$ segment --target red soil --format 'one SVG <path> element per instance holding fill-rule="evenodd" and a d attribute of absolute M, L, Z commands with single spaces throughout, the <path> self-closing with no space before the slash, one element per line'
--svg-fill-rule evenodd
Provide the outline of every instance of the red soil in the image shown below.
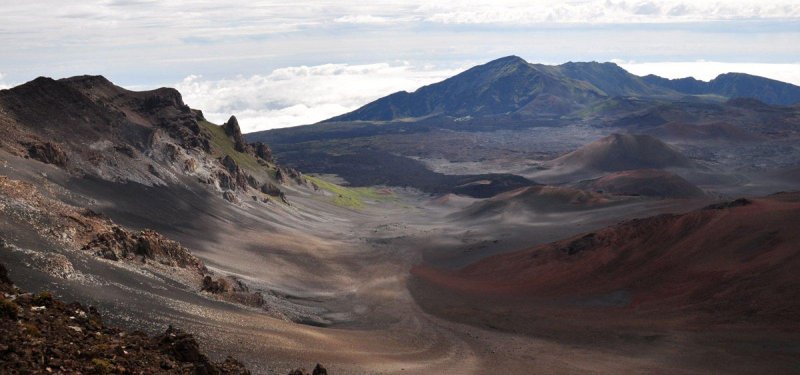
<path fill-rule="evenodd" d="M 595 190 L 601 190 L 607 193 L 622 195 L 635 195 L 671 198 L 695 198 L 704 196 L 704 192 L 700 189 L 681 177 L 672 173 L 663 170 L 649 169 L 640 169 L 612 173 L 591 182 L 588 187 Z"/>
<path fill-rule="evenodd" d="M 471 299 L 492 298 L 504 301 L 504 305 L 532 306 L 565 309 L 613 311 L 616 319 L 629 315 L 678 319 L 681 325 L 700 323 L 703 327 L 741 323 L 790 327 L 796 331 L 800 320 L 800 219 L 800 194 L 783 194 L 753 201 L 750 205 L 721 209 L 705 209 L 679 215 L 665 215 L 629 221 L 591 233 L 521 251 L 489 257 L 457 271 L 443 271 L 424 266 L 415 267 L 411 272 L 428 285 Z M 608 303 L 607 297 L 616 293 L 624 297 Z"/>

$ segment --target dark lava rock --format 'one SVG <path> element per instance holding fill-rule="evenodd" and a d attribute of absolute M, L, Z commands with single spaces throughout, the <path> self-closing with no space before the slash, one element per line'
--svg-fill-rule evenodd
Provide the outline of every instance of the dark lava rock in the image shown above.
<path fill-rule="evenodd" d="M 288 375 L 327 375 L 328 373 L 325 367 L 324 368 L 321 364 L 317 363 L 315 367 L 311 373 L 308 373 L 304 368 L 300 368 L 293 370 L 288 373 Z"/>
<path fill-rule="evenodd" d="M 220 294 L 229 291 L 230 285 L 222 278 L 215 280 L 210 276 L 206 275 L 203 279 L 201 290 L 209 292 L 215 294 Z"/>
<path fill-rule="evenodd" d="M 98 233 L 92 241 L 83 246 L 83 250 L 90 250 L 107 259 L 115 260 L 124 259 L 133 259 L 138 256 L 147 259 L 153 260 L 166 265 L 195 269 L 201 272 L 204 267 L 202 261 L 192 255 L 188 249 L 152 230 L 147 229 L 135 234 L 128 231 L 118 226 L 114 226 L 111 231 Z"/>
<path fill-rule="evenodd" d="M 276 186 L 270 182 L 266 182 L 268 183 L 263 184 L 260 189 L 262 193 L 274 196 L 278 196 L 282 193 L 280 189 Z"/>
<path fill-rule="evenodd" d="M 2 296 L 4 292 L 13 291 L 14 289 L 12 281 L 9 279 L 6 268 L 0 263 L 0 296 Z M 16 308 L 12 308 L 4 303 L 0 302 L 0 315 L 1 317 L 4 313 L 16 315 Z M 2 250 L 5 251 L 5 249 Z"/>
<path fill-rule="evenodd" d="M 731 201 L 718 203 L 709 205 L 703 208 L 706 210 L 715 210 L 726 209 L 744 206 L 752 204 L 752 201 L 745 198 L 741 198 Z"/>
<path fill-rule="evenodd" d="M 566 246 L 560 249 L 563 252 L 569 255 L 573 255 L 590 248 L 594 246 L 599 242 L 597 237 L 595 233 L 589 233 L 571 242 Z"/>
<path fill-rule="evenodd" d="M 276 174 L 276 178 L 281 184 L 285 184 L 292 180 L 299 184 L 305 184 L 305 179 L 302 175 L 302 173 L 295 169 L 291 168 L 284 168 L 282 167 L 277 169 Z"/>
<path fill-rule="evenodd" d="M 114 146 L 114 149 L 118 152 L 131 158 L 135 157 L 135 152 L 134 148 L 128 145 L 124 144 L 119 144 Z"/>
<path fill-rule="evenodd" d="M 279 183 L 284 184 L 287 182 L 285 175 L 281 168 L 278 168 L 276 172 L 276 179 Z"/>
<path fill-rule="evenodd" d="M 255 155 L 260 158 L 266 161 L 273 161 L 272 151 L 265 143 L 257 142 L 253 144 Z"/>
<path fill-rule="evenodd" d="M 229 120 L 222 126 L 226 134 L 233 140 L 234 144 L 234 149 L 240 152 L 247 153 L 249 150 L 249 145 L 245 141 L 240 129 L 238 122 L 235 116 L 231 116 Z"/>
<path fill-rule="evenodd" d="M 215 363 L 199 350 L 200 345 L 192 335 L 170 326 L 165 333 L 152 338 L 141 332 L 127 332 L 104 325 L 96 309 L 76 303 L 66 304 L 54 298 L 48 293 L 33 295 L 14 289 L 9 293 L 0 295 L 0 374 L 68 373 L 73 374 L 147 374 L 250 375 L 249 371 L 241 363 L 230 357 L 221 363 Z"/>
<path fill-rule="evenodd" d="M 5 284 L 9 285 L 12 284 L 8 276 L 6 268 L 1 264 L 0 265 L 0 284 Z"/>
<path fill-rule="evenodd" d="M 326 368 L 321 365 L 322 364 L 317 363 L 313 371 L 312 370 L 312 375 L 326 375 L 328 374 Z"/>
<path fill-rule="evenodd" d="M 232 158 L 228 155 L 227 155 L 220 159 L 221 164 L 232 174 L 237 172 L 241 169 L 240 168 L 234 159 Z"/>
<path fill-rule="evenodd" d="M 160 174 L 156 168 L 153 164 L 149 164 L 148 167 L 148 172 L 153 175 L 157 177 L 161 177 Z"/>
<path fill-rule="evenodd" d="M 193 336 L 175 328 L 170 325 L 165 333 L 156 337 L 153 341 L 156 341 L 161 352 L 169 355 L 181 362 L 186 362 L 201 363 L 205 366 L 211 366 L 208 358 L 200 352 L 199 345 L 193 337 Z"/>
<path fill-rule="evenodd" d="M 228 155 L 227 155 L 220 159 L 220 162 L 228 173 L 228 177 L 223 173 L 218 173 L 218 178 L 220 182 L 220 188 L 241 191 L 246 191 L 249 186 L 254 188 L 258 188 L 258 181 L 253 177 L 249 175 L 241 169 L 234 159 Z"/>
<path fill-rule="evenodd" d="M 191 110 L 194 115 L 196 120 L 199 121 L 204 121 L 206 120 L 202 111 L 202 110 L 197 109 L 193 109 Z"/>
<path fill-rule="evenodd" d="M 235 194 L 231 191 L 225 191 L 223 194 L 223 198 L 228 201 L 232 203 L 236 203 L 239 201 L 238 200 Z"/>
<path fill-rule="evenodd" d="M 220 299 L 248 306 L 259 307 L 263 306 L 266 302 L 260 292 L 250 292 L 246 284 L 237 279 L 229 277 L 221 277 L 214 280 L 211 276 L 207 275 L 202 280 L 201 290 L 215 295 Z"/>
<path fill-rule="evenodd" d="M 147 112 L 155 112 L 163 108 L 177 108 L 185 112 L 190 112 L 190 109 L 184 103 L 181 95 L 177 90 L 170 88 L 162 88 L 153 91 L 144 100 L 142 104 L 142 109 Z"/>
<path fill-rule="evenodd" d="M 66 166 L 68 159 L 65 151 L 58 144 L 50 142 L 45 142 L 41 143 L 32 143 L 28 144 L 28 155 L 33 159 L 40 161 L 44 163 L 51 164 L 63 167 Z"/>
<path fill-rule="evenodd" d="M 251 175 L 246 175 L 247 184 L 254 189 L 258 189 L 259 187 L 259 182 L 256 178 Z"/>

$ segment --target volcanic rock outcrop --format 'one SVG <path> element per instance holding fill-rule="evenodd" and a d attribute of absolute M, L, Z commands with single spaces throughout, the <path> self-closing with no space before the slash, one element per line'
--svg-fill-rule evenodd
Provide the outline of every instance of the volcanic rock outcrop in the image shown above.
<path fill-rule="evenodd" d="M 232 140 L 234 144 L 234 149 L 239 152 L 245 153 L 252 152 L 252 148 L 246 143 L 242 135 L 240 127 L 237 120 L 235 116 L 231 116 L 227 122 L 223 124 L 223 128 L 225 132 Z"/>
<path fill-rule="evenodd" d="M 67 157 L 66 153 L 57 143 L 49 142 L 45 142 L 41 143 L 28 143 L 28 153 L 31 158 L 38 160 L 44 163 L 57 165 L 63 167 L 67 165 Z"/>
<path fill-rule="evenodd" d="M 231 276 L 214 278 L 207 274 L 202 281 L 201 290 L 227 301 L 255 307 L 262 307 L 265 303 L 263 295 L 258 292 L 251 292 L 245 283 Z"/>
<path fill-rule="evenodd" d="M 139 257 L 139 259 L 156 261 L 164 265 L 195 269 L 201 272 L 204 268 L 202 261 L 193 256 L 190 251 L 176 242 L 165 238 L 157 232 L 150 230 L 144 230 L 138 233 L 132 233 L 118 226 L 112 226 L 110 231 L 98 233 L 94 239 L 84 246 L 83 250 L 92 251 L 96 254 L 110 260 L 133 259 Z"/>

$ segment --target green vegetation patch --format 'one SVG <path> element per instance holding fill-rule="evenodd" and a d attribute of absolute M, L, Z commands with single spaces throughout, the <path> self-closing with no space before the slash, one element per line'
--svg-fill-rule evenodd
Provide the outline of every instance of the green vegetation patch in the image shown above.
<path fill-rule="evenodd" d="M 204 120 L 198 122 L 201 126 L 209 131 L 212 136 L 211 141 L 216 151 L 221 156 L 228 155 L 232 157 L 237 164 L 243 168 L 248 169 L 252 171 L 265 169 L 265 167 L 260 165 L 255 157 L 245 153 L 239 152 L 234 149 L 234 143 L 227 135 L 222 127 Z"/>
<path fill-rule="evenodd" d="M 388 199 L 394 196 L 390 190 L 378 189 L 371 187 L 345 187 L 324 180 L 318 177 L 310 176 L 306 175 L 305 178 L 316 185 L 320 188 L 328 191 L 334 194 L 333 203 L 339 206 L 351 208 L 363 208 L 365 200 L 370 200 L 375 201 Z"/>

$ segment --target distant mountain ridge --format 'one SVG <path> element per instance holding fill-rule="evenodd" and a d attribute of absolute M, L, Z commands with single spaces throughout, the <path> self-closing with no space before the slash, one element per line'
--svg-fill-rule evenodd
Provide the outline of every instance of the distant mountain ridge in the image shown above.
<path fill-rule="evenodd" d="M 708 82 L 698 80 L 691 77 L 676 79 L 667 79 L 652 74 L 642 77 L 643 81 L 651 85 L 674 90 L 685 94 L 696 95 L 718 95 L 730 98 L 753 98 L 768 104 L 777 105 L 792 105 L 800 102 L 800 87 L 787 83 L 767 78 L 741 73 L 725 73 Z"/>
<path fill-rule="evenodd" d="M 549 66 L 531 64 L 516 56 L 508 56 L 477 66 L 441 82 L 425 86 L 412 93 L 404 91 L 398 92 L 370 103 L 350 113 L 335 117 L 326 121 L 355 121 L 362 120 L 385 121 L 406 118 L 419 118 L 435 115 L 444 115 L 456 117 L 480 115 L 495 115 L 523 111 L 547 111 L 560 113 L 574 109 L 576 104 L 589 102 L 604 96 L 603 92 L 587 82 L 570 79 Z"/>
<path fill-rule="evenodd" d="M 413 92 L 400 91 L 367 104 L 356 110 L 322 122 L 383 121 L 421 119 L 433 116 L 448 116 L 458 118 L 479 116 L 514 115 L 558 116 L 570 113 L 601 100 L 619 96 L 634 97 L 658 97 L 677 99 L 690 95 L 714 95 L 730 98 L 744 97 L 756 99 L 772 105 L 788 105 L 800 102 L 800 87 L 791 84 L 742 73 L 724 73 L 708 83 L 691 78 L 671 80 L 653 75 L 642 77 L 630 73 L 614 63 L 584 62 L 571 62 L 554 66 L 530 63 L 517 56 L 507 56 L 470 69 L 443 81 L 422 87 Z"/>

